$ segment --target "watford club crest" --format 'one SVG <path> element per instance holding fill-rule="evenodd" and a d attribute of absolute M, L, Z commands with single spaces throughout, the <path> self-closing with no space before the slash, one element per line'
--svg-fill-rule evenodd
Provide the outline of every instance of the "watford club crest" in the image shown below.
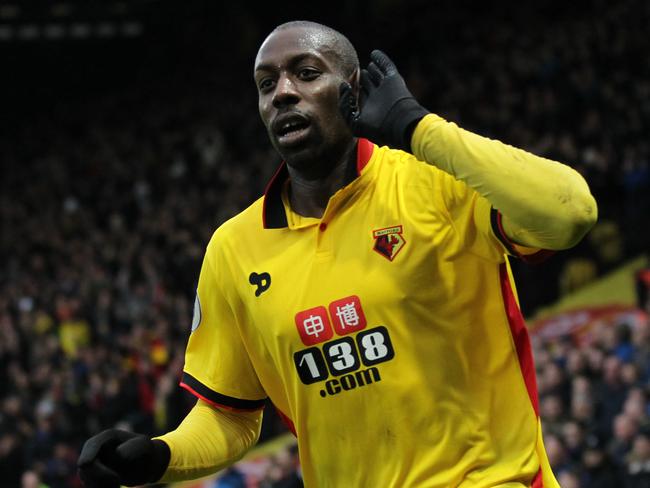
<path fill-rule="evenodd" d="M 404 246 L 406 242 L 402 235 L 403 232 L 402 225 L 375 230 L 373 231 L 374 245 L 374 250 L 392 262 L 396 256 Z"/>

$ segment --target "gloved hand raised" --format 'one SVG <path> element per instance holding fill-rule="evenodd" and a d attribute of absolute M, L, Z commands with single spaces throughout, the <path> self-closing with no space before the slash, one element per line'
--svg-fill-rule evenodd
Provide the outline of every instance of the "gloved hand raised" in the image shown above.
<path fill-rule="evenodd" d="M 117 429 L 108 429 L 88 439 L 83 446 L 78 462 L 79 475 L 85 486 L 89 488 L 118 488 L 122 485 L 134 486 L 158 481 L 166 471 L 170 458 L 170 450 L 165 442 L 158 440 L 152 440 L 147 436 Z"/>
<path fill-rule="evenodd" d="M 411 137 L 417 123 L 430 112 L 419 104 L 408 89 L 404 80 L 391 60 L 382 51 L 373 50 L 370 56 L 371 60 L 367 69 L 361 69 L 359 101 L 355 97 L 349 83 L 342 83 L 340 87 L 339 107 L 342 114 L 351 128 L 354 135 L 367 138 L 378 145 L 383 145 L 411 152 Z"/>

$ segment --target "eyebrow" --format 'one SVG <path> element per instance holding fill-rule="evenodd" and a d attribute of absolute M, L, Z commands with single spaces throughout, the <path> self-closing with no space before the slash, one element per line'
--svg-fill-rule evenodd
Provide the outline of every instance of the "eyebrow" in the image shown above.
<path fill-rule="evenodd" d="M 288 66 L 294 66 L 298 64 L 308 58 L 313 58 L 317 60 L 321 60 L 311 52 L 304 52 L 297 55 L 289 59 Z M 262 71 L 273 71 L 277 66 L 273 64 L 267 64 L 261 64 L 255 67 L 255 72 Z"/>

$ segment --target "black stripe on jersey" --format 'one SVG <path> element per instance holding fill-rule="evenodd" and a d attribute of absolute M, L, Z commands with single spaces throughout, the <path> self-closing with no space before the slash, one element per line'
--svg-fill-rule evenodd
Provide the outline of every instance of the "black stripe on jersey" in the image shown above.
<path fill-rule="evenodd" d="M 181 381 L 199 395 L 209 401 L 224 406 L 244 410 L 256 410 L 265 406 L 265 399 L 259 400 L 248 400 L 232 397 L 218 393 L 209 388 L 192 376 L 186 372 L 183 372 L 182 381 Z"/>
<path fill-rule="evenodd" d="M 492 230 L 494 234 L 510 253 L 515 256 L 519 256 L 519 254 L 514 248 L 511 241 L 505 234 L 502 228 L 500 220 L 501 218 L 499 212 L 492 206 L 490 214 L 490 218 Z"/>
<path fill-rule="evenodd" d="M 262 210 L 263 226 L 265 229 L 286 228 L 288 225 L 286 214 L 282 200 L 282 187 L 284 183 L 289 177 L 289 175 L 286 163 L 283 162 L 280 166 L 267 185 L 265 191 Z"/>
<path fill-rule="evenodd" d="M 529 264 L 539 264 L 555 254 L 555 251 L 541 249 L 534 253 L 524 255 L 517 251 L 512 242 L 505 233 L 502 226 L 500 213 L 494 208 L 492 208 L 490 216 L 492 231 L 503 245 L 504 245 L 511 255 L 519 258 Z"/>
<path fill-rule="evenodd" d="M 262 212 L 263 228 L 268 229 L 288 228 L 288 223 L 286 214 L 282 200 L 282 187 L 289 177 L 288 167 L 283 161 L 268 183 L 265 189 Z M 374 146 L 371 142 L 365 139 L 359 139 L 357 145 L 357 158 L 351 158 L 346 169 L 345 179 L 346 185 L 359 176 L 361 170 L 368 162 L 372 154 Z"/>

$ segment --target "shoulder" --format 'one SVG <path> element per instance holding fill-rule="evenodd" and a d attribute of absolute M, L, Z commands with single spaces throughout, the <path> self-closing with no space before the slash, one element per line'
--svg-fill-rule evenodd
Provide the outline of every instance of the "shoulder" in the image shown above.
<path fill-rule="evenodd" d="M 443 184 L 446 179 L 452 177 L 438 168 L 432 165 L 420 160 L 414 155 L 401 150 L 391 148 L 383 146 L 381 147 L 376 147 L 376 160 L 373 168 L 377 173 L 378 178 L 394 182 L 396 177 L 405 184 L 409 186 L 420 186 L 430 188 Z"/>
<path fill-rule="evenodd" d="M 216 256 L 240 247 L 247 241 L 254 241 L 263 230 L 263 197 L 260 197 L 248 207 L 234 216 L 224 222 L 216 228 L 207 246 L 207 255 L 214 259 Z"/>

